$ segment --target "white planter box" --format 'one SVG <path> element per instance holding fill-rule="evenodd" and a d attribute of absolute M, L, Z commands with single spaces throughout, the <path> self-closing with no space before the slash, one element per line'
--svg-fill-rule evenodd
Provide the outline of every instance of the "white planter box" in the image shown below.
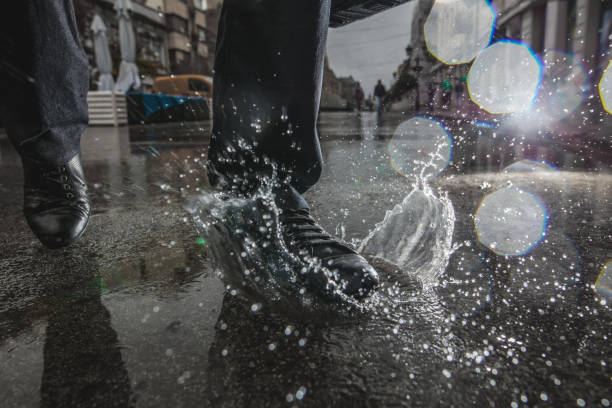
<path fill-rule="evenodd" d="M 127 116 L 127 107 L 125 94 L 119 92 L 107 91 L 89 91 L 87 97 L 89 117 L 89 126 L 107 125 L 116 126 L 124 125 L 128 123 Z"/>

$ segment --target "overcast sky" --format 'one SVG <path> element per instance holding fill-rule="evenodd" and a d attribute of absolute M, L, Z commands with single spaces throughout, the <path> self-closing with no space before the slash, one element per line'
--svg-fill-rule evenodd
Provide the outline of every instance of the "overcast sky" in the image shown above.
<path fill-rule="evenodd" d="M 406 57 L 405 48 L 409 43 L 412 18 L 412 12 L 416 2 L 411 1 L 407 3 L 346 26 L 329 30 L 328 36 L 327 49 L 330 66 L 337 76 L 345 76 L 352 75 L 356 80 L 360 81 L 366 95 L 372 93 L 377 80 L 382 78 L 384 85 L 388 88 L 391 82 L 392 74 Z"/>

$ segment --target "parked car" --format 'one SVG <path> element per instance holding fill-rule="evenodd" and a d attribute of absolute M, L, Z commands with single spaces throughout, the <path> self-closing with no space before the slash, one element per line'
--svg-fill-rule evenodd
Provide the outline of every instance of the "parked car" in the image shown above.
<path fill-rule="evenodd" d="M 188 75 L 175 75 L 158 77 L 154 80 L 153 89 L 155 93 L 177 96 L 201 97 L 212 98 L 213 93 L 212 78 L 202 75 L 186 74 Z"/>

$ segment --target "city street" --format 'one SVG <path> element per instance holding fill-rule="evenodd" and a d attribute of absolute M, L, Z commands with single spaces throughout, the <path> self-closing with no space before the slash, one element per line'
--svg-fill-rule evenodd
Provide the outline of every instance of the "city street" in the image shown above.
<path fill-rule="evenodd" d="M 244 273 L 239 249 L 245 244 L 230 234 L 215 233 L 194 216 L 214 214 L 214 205 L 204 204 L 212 195 L 204 167 L 211 125 L 208 121 L 88 129 L 82 140 L 83 162 L 93 204 L 93 215 L 84 237 L 69 248 L 55 251 L 44 248 L 31 233 L 22 215 L 22 177 L 20 160 L 4 134 L 0 134 L 0 209 L 4 227 L 0 231 L 0 407 L 57 406 L 59 400 L 87 406 L 189 407 L 298 406 L 610 406 L 611 400 L 612 279 L 604 266 L 612 259 L 612 174 L 604 156 L 566 148 L 556 136 L 540 135 L 530 140 L 488 125 L 446 118 L 442 123 L 452 141 L 447 147 L 449 159 L 434 163 L 430 179 L 418 182 L 405 163 L 421 162 L 390 147 L 397 126 L 411 117 L 387 113 L 379 126 L 374 112 L 327 112 L 320 117 L 319 130 L 325 164 L 322 180 L 305 195 L 322 227 L 358 247 L 390 209 L 403 202 L 402 213 L 379 227 L 380 240 L 370 239 L 363 247 L 382 277 L 383 287 L 361 308 L 347 304 L 331 305 L 313 293 L 302 297 L 235 282 Z M 501 224 L 492 209 L 497 201 L 512 209 L 538 203 L 517 213 L 517 224 Z M 540 237 L 530 237 L 519 221 L 540 210 L 543 219 Z M 501 228 L 506 235 L 528 245 L 506 248 L 487 237 L 498 236 Z M 393 255 L 393 230 L 407 232 L 400 256 Z M 438 144 L 434 156 L 419 148 L 422 161 L 443 155 Z M 530 198 L 512 207 L 516 190 Z M 524 159 L 550 162 L 549 167 Z M 489 208 L 480 204 L 490 197 Z"/>

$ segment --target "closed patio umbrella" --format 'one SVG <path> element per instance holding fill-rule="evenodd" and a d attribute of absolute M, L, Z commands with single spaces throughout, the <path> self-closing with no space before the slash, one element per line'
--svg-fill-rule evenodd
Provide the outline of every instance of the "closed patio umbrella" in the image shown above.
<path fill-rule="evenodd" d="M 136 59 L 136 41 L 131 19 L 132 5 L 130 0 L 116 0 L 114 8 L 117 12 L 119 27 L 119 38 L 122 61 L 121 62 L 115 90 L 125 92 L 131 89 L 139 89 L 141 84 L 138 69 L 135 63 Z"/>
<path fill-rule="evenodd" d="M 95 14 L 91 26 L 93 32 L 94 42 L 95 57 L 97 68 L 100 74 L 98 81 L 98 90 L 102 91 L 113 90 L 114 86 L 114 79 L 111 73 L 112 71 L 112 60 L 110 54 L 107 35 L 106 36 L 107 29 L 101 17 Z"/>

